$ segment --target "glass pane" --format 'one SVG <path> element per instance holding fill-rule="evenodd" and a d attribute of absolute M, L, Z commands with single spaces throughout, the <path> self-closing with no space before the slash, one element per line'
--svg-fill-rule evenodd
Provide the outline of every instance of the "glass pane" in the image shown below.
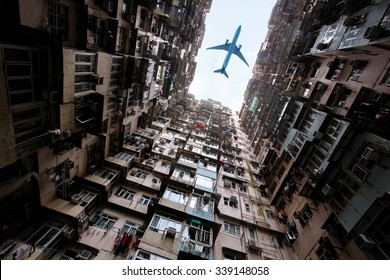
<path fill-rule="evenodd" d="M 99 227 L 104 228 L 106 224 L 107 220 L 108 219 L 104 218 L 100 220 L 97 225 Z"/>
<path fill-rule="evenodd" d="M 19 93 L 10 95 L 10 104 L 13 105 L 20 104 L 30 102 L 34 101 L 33 100 L 33 96 L 32 92 L 28 92 L 26 93 Z"/>
<path fill-rule="evenodd" d="M 4 48 L 4 55 L 5 61 L 28 61 L 30 60 L 29 51 L 27 50 L 16 49 L 12 49 Z"/>
<path fill-rule="evenodd" d="M 31 79 L 19 79 L 15 80 L 8 80 L 8 85 L 9 91 L 14 91 L 27 90 L 31 90 L 32 88 L 32 86 Z"/>
<path fill-rule="evenodd" d="M 113 226 L 115 223 L 114 221 L 109 221 L 107 227 L 108 230 L 110 230 Z"/>
<path fill-rule="evenodd" d="M 160 217 L 159 216 L 155 216 L 152 221 L 151 224 L 152 227 L 157 227 L 158 223 L 159 223 Z"/>
<path fill-rule="evenodd" d="M 7 75 L 8 77 L 13 76 L 30 76 L 31 74 L 31 66 L 29 65 L 7 65 Z"/>

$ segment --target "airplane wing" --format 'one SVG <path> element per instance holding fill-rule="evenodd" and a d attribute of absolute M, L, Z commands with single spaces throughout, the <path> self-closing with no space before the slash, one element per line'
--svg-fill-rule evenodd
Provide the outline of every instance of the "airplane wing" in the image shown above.
<path fill-rule="evenodd" d="M 238 56 L 248 67 L 249 65 L 242 54 L 237 46 L 236 46 L 234 50 L 234 54 Z"/>
<path fill-rule="evenodd" d="M 231 44 L 232 43 L 227 43 L 229 44 L 225 44 L 212 47 L 207 48 L 207 50 L 212 49 L 219 50 L 223 50 L 228 51 Z"/>

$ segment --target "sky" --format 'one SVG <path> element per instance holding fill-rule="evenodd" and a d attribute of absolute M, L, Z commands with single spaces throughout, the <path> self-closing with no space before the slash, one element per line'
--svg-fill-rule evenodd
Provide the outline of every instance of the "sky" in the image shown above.
<path fill-rule="evenodd" d="M 243 95 L 247 85 L 248 81 L 252 76 L 252 70 L 262 43 L 265 39 L 268 29 L 268 21 L 276 0 L 246 0 L 242 1 L 232 0 L 213 0 L 211 9 L 206 18 L 206 30 L 202 45 L 198 52 L 196 60 L 197 66 L 194 79 L 189 88 L 189 92 L 195 95 L 196 99 L 204 99 L 211 98 L 234 110 L 240 111 L 243 101 Z M 229 79 L 219 73 L 212 73 L 216 70 L 221 68 L 227 52 L 222 50 L 206 50 L 206 48 L 218 45 L 224 44 L 227 38 L 231 42 L 235 31 L 240 24 L 241 26 L 241 32 L 237 42 L 237 46 L 241 44 L 241 52 L 248 62 L 249 67 L 234 54 L 231 57 L 229 64 L 226 69 Z"/>

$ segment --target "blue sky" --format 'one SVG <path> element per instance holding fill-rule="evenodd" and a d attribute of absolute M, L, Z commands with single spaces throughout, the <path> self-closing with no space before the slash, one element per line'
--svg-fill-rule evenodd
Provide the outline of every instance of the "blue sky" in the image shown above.
<path fill-rule="evenodd" d="M 210 98 L 218 101 L 234 110 L 240 111 L 243 100 L 243 95 L 247 85 L 248 80 L 252 77 L 252 70 L 259 50 L 268 30 L 267 26 L 271 11 L 277 0 L 246 0 L 242 1 L 232 0 L 213 0 L 211 10 L 206 19 L 206 31 L 201 48 L 196 59 L 197 63 L 197 67 L 194 80 L 190 87 L 189 92 L 195 95 L 197 99 L 205 99 Z M 213 73 L 214 70 L 220 69 L 223 63 L 226 53 L 225 51 L 213 50 L 205 50 L 209 47 L 224 44 L 227 38 L 231 41 L 235 31 L 240 24 L 242 27 L 237 43 L 242 45 L 241 52 L 247 60 L 249 67 L 242 62 L 237 56 L 233 55 L 226 70 L 229 76 L 229 78 L 217 73 Z"/>

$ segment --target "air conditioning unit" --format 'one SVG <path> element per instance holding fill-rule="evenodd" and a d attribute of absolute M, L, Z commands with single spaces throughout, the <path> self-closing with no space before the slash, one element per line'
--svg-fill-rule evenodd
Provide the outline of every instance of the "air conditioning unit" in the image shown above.
<path fill-rule="evenodd" d="M 71 200 L 72 202 L 78 204 L 81 200 L 82 199 L 81 195 L 77 194 L 73 194 L 75 195 L 72 195 Z"/>
<path fill-rule="evenodd" d="M 175 238 L 176 232 L 176 228 L 170 227 L 169 226 L 166 230 L 166 237 Z"/>
<path fill-rule="evenodd" d="M 352 169 L 351 173 L 360 180 L 364 181 L 368 175 L 368 173 L 361 165 L 357 164 L 355 164 Z"/>
<path fill-rule="evenodd" d="M 328 44 L 320 43 L 318 43 L 316 47 L 318 50 L 323 50 L 328 48 Z"/>
<path fill-rule="evenodd" d="M 74 183 L 74 181 L 70 179 L 65 179 L 65 184 L 69 187 L 71 187 Z"/>
<path fill-rule="evenodd" d="M 361 250 L 369 252 L 370 251 L 376 246 L 376 243 L 367 236 L 362 234 L 358 234 L 360 235 L 355 239 L 356 246 L 357 245 Z"/>
<path fill-rule="evenodd" d="M 205 192 L 203 196 L 203 200 L 205 203 L 209 202 L 211 198 L 211 194 L 206 192 Z"/>
<path fill-rule="evenodd" d="M 68 226 L 66 227 L 65 227 L 62 233 L 65 238 L 70 239 L 74 236 L 75 232 L 73 228 L 69 226 Z"/>
<path fill-rule="evenodd" d="M 328 225 L 327 225 L 325 229 L 328 234 L 333 235 L 337 234 L 337 230 L 330 224 Z"/>
<path fill-rule="evenodd" d="M 86 215 L 82 215 L 84 216 L 79 217 L 79 224 L 84 224 L 86 221 L 87 223 L 87 221 L 89 217 Z"/>
<path fill-rule="evenodd" d="M 323 195 L 328 196 L 332 195 L 333 194 L 335 190 L 327 184 L 325 184 L 322 189 L 321 191 Z"/>
<path fill-rule="evenodd" d="M 349 17 L 345 19 L 343 23 L 343 25 L 347 26 L 347 27 L 355 25 L 356 21 L 357 21 L 356 18 Z"/>
<path fill-rule="evenodd" d="M 316 87 L 316 90 L 320 91 L 324 91 L 326 90 L 328 86 L 327 85 L 320 82 L 318 84 L 317 82 L 315 89 Z"/>
<path fill-rule="evenodd" d="M 75 165 L 73 161 L 69 160 L 68 160 L 64 162 L 64 167 L 69 170 L 75 167 L 73 166 Z"/>
<path fill-rule="evenodd" d="M 378 26 L 372 26 L 367 28 L 364 35 L 363 34 L 363 38 L 368 39 L 375 39 L 379 38 L 380 34 L 381 34 L 382 28 Z"/>
<path fill-rule="evenodd" d="M 258 247 L 256 241 L 254 240 L 250 240 L 249 238 L 248 243 L 248 245 L 251 247 Z"/>
<path fill-rule="evenodd" d="M 89 260 L 91 256 L 92 253 L 91 252 L 87 250 L 83 250 L 79 255 L 79 259 L 84 260 Z"/>
<path fill-rule="evenodd" d="M 98 85 L 102 85 L 103 83 L 104 77 L 102 76 L 100 76 L 96 74 L 92 74 L 91 77 L 91 83 Z"/>
<path fill-rule="evenodd" d="M 369 160 L 369 159 L 371 156 L 373 152 L 373 149 L 369 147 L 367 147 L 364 151 L 361 156 L 364 159 Z"/>
<path fill-rule="evenodd" d="M 230 202 L 233 203 L 238 203 L 238 200 L 236 196 L 231 196 L 230 198 Z"/>
<path fill-rule="evenodd" d="M 333 93 L 337 94 L 335 93 L 343 94 L 345 92 L 346 88 L 342 86 L 338 85 L 337 84 L 334 88 Z"/>

